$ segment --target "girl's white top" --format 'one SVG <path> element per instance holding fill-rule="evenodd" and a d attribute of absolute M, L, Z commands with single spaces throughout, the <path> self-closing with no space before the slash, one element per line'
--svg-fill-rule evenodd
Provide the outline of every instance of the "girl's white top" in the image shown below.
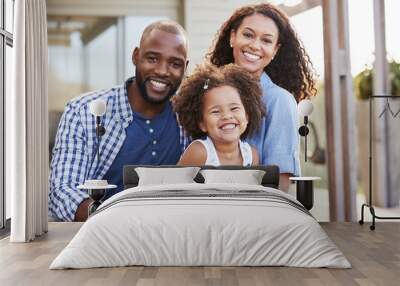
<path fill-rule="evenodd" d="M 219 166 L 221 165 L 217 152 L 213 143 L 211 139 L 207 136 L 208 137 L 204 140 L 199 139 L 192 142 L 195 142 L 197 141 L 203 144 L 206 150 L 207 154 L 207 159 L 205 163 L 205 165 Z M 240 150 L 243 160 L 243 166 L 251 166 L 253 161 L 252 154 L 251 146 L 246 142 L 244 142 L 240 140 L 239 143 Z"/>

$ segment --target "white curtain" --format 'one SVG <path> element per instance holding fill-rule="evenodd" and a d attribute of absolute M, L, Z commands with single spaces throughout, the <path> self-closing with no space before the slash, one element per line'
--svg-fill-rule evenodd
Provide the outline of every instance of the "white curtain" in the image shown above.
<path fill-rule="evenodd" d="M 47 45 L 46 0 L 19 0 L 15 2 L 13 56 L 14 64 L 12 90 L 11 97 L 6 97 L 6 188 L 11 189 L 11 233 L 10 242 L 26 242 L 30 241 L 46 232 L 48 227 L 47 212 L 48 174 L 48 153 L 47 70 L 48 66 Z"/>

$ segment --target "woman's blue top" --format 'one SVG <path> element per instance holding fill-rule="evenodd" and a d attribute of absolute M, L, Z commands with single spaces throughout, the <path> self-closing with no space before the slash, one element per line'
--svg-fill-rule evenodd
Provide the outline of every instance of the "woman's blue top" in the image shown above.
<path fill-rule="evenodd" d="M 256 148 L 260 157 L 260 164 L 265 165 L 278 165 L 280 169 L 280 173 L 289 173 L 295 176 L 300 176 L 299 147 L 298 122 L 297 104 L 294 96 L 284 89 L 274 84 L 267 74 L 264 72 L 259 79 L 263 94 L 263 101 L 266 107 L 266 117 L 263 118 L 260 130 L 256 135 L 246 140 Z"/>

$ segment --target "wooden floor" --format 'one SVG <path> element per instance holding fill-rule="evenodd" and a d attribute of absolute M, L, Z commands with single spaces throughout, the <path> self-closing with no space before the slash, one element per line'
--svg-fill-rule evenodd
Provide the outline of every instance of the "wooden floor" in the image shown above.
<path fill-rule="evenodd" d="M 4 286 L 31 285 L 50 285 L 54 286 L 65 285 L 71 286 L 80 285 L 135 285 L 139 286 L 162 285 L 172 286 L 185 285 L 225 285 L 229 286 L 240 285 L 252 286 L 271 285 L 378 285 L 386 286 L 400 285 L 400 223 L 388 222 L 378 222 L 376 230 L 371 232 L 367 224 L 362 226 L 355 223 L 325 223 L 321 224 L 331 238 L 343 252 L 354 268 L 348 270 L 330 269 L 314 269 L 279 267 L 131 267 L 76 270 L 48 270 L 50 263 L 69 241 L 80 227 L 81 223 L 50 223 L 48 234 L 32 243 L 24 244 L 10 244 L 7 237 L 0 241 L 0 285 Z"/>

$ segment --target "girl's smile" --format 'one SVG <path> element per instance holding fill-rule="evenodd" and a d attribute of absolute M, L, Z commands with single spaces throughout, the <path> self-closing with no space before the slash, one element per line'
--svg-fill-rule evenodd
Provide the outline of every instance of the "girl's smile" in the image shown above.
<path fill-rule="evenodd" d="M 241 101 L 240 96 L 237 90 L 230 86 L 226 85 L 210 89 L 204 94 L 203 105 L 202 119 L 199 125 L 202 131 L 215 141 L 223 143 L 234 142 L 239 140 L 242 133 L 246 130 L 248 119 L 242 102 Z"/>

